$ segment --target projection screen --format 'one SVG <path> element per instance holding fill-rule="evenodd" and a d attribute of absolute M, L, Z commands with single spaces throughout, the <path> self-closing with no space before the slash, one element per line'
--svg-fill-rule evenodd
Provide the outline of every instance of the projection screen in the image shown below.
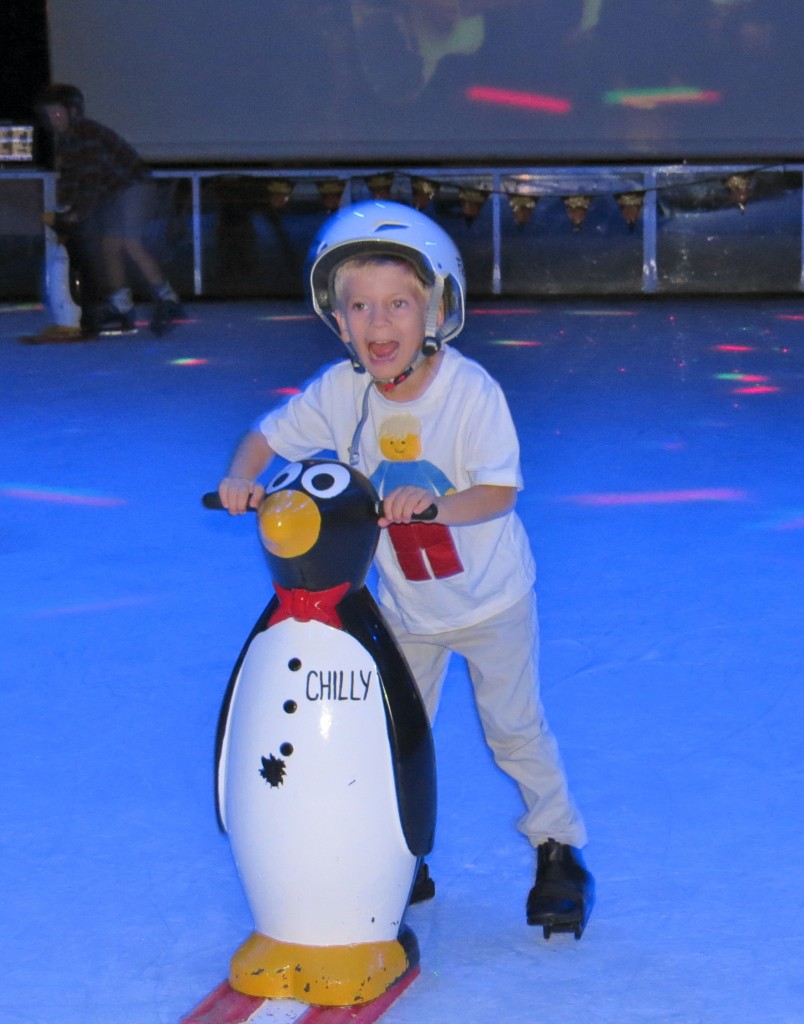
<path fill-rule="evenodd" d="M 151 161 L 165 163 L 500 162 L 695 159 L 792 159 L 804 152 L 804 64 L 798 51 L 804 34 L 804 4 L 799 0 L 312 0 L 140 0 L 116 4 L 103 0 L 48 0 L 52 79 L 73 82 L 85 90 L 88 114 L 120 131 Z"/>

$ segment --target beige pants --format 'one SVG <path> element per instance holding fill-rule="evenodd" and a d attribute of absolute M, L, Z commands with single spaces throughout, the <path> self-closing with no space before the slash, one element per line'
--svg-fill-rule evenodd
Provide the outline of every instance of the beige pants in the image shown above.
<path fill-rule="evenodd" d="M 389 609 L 384 609 L 385 616 L 413 672 L 432 723 L 435 717 L 451 652 L 465 657 L 485 738 L 498 766 L 518 784 L 527 809 L 517 826 L 534 847 L 549 838 L 580 847 L 586 843 L 586 828 L 571 799 L 557 743 L 547 724 L 539 695 L 538 654 L 539 637 L 535 595 L 532 591 L 512 607 L 488 620 L 459 630 L 429 635 L 409 634 Z"/>

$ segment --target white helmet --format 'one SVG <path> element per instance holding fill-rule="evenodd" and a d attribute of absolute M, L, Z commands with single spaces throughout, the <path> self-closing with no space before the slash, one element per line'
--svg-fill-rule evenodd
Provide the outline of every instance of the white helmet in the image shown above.
<path fill-rule="evenodd" d="M 353 256 L 387 255 L 405 259 L 412 263 L 420 276 L 432 289 L 422 353 L 428 356 L 438 351 L 441 345 L 457 336 L 464 324 L 465 282 L 462 260 L 457 248 L 446 232 L 427 216 L 410 207 L 392 201 L 366 201 L 343 208 L 326 223 L 314 241 L 308 257 L 310 290 L 315 311 L 336 333 L 340 333 L 332 317 L 333 307 L 332 283 L 334 272 L 341 263 Z M 437 322 L 442 303 L 444 316 L 441 324 Z"/>

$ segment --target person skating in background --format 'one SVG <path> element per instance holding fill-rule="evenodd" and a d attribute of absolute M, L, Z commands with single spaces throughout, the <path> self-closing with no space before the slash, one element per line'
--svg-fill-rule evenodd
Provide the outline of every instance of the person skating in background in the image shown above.
<path fill-rule="evenodd" d="M 135 308 L 128 275 L 129 264 L 136 268 L 148 287 L 153 301 L 150 328 L 157 335 L 165 334 L 183 314 L 180 300 L 141 238 L 149 200 L 149 169 L 133 148 L 113 130 L 84 115 L 84 97 L 79 87 L 58 82 L 44 89 L 37 103 L 46 128 L 52 133 L 57 184 L 57 209 L 51 218 L 53 227 L 64 240 L 81 277 L 81 328 L 90 337 L 105 330 L 132 331 L 136 329 Z"/>

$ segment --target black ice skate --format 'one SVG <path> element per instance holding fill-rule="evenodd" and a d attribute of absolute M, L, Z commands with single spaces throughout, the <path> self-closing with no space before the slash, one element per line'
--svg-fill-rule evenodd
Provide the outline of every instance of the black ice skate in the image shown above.
<path fill-rule="evenodd" d="M 180 303 L 172 299 L 160 299 L 155 302 L 150 322 L 150 330 L 155 336 L 160 337 L 172 330 L 178 320 L 184 318 L 184 310 Z"/>
<path fill-rule="evenodd" d="M 104 302 L 89 307 L 83 310 L 81 320 L 81 329 L 86 338 L 111 335 L 132 334 L 137 332 L 136 317 L 134 308 L 122 311 L 109 302 Z"/>
<path fill-rule="evenodd" d="M 542 926 L 545 939 L 549 939 L 553 932 L 573 932 L 576 939 L 580 939 L 592 908 L 594 900 L 594 880 L 584 865 L 579 851 L 572 846 L 549 839 L 537 847 L 537 866 L 536 881 L 528 896 L 527 903 L 527 921 L 529 925 Z"/>

